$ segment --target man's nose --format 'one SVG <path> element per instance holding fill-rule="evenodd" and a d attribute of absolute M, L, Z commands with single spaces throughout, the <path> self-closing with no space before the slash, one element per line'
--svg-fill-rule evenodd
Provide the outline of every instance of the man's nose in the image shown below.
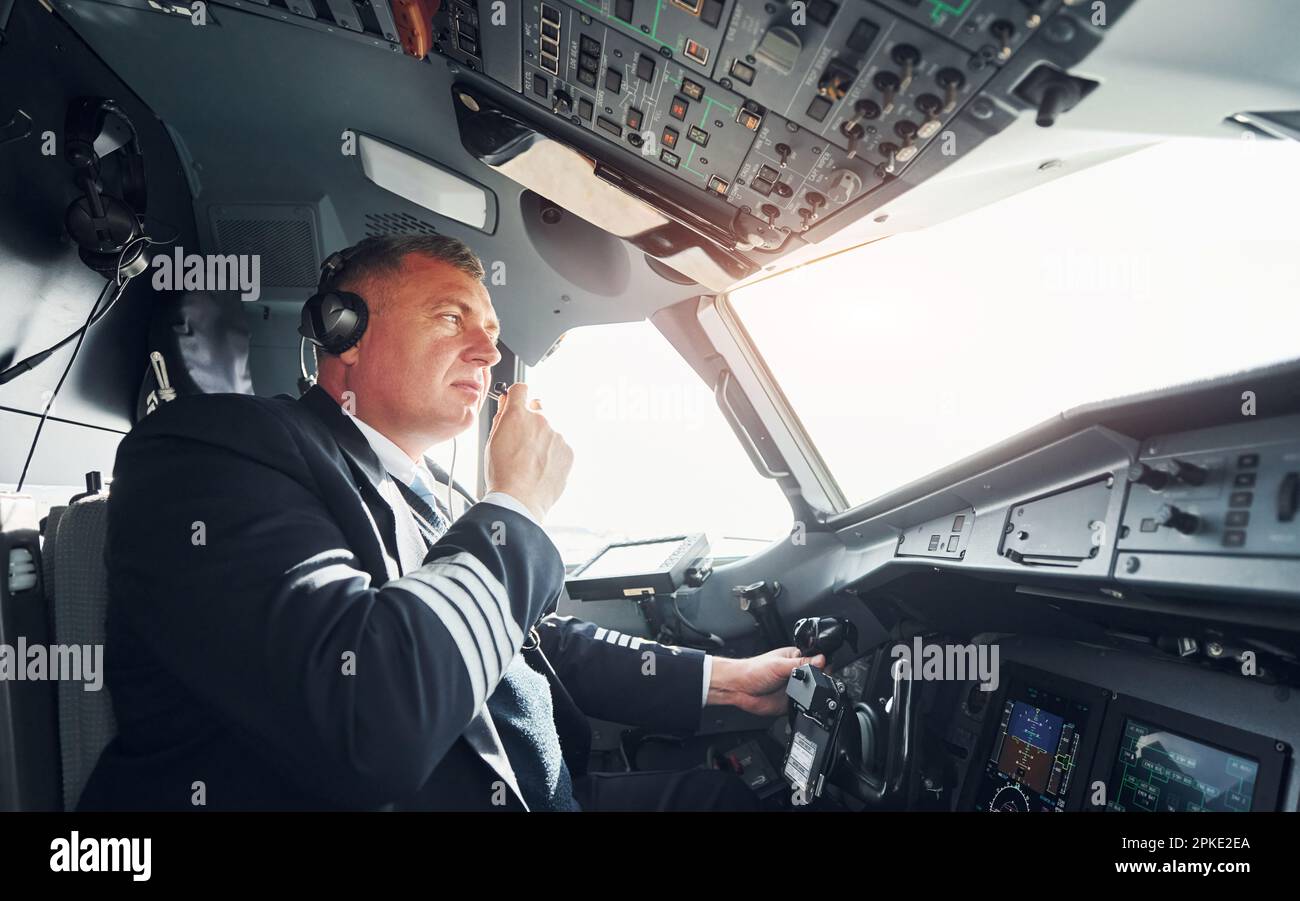
<path fill-rule="evenodd" d="M 479 364 L 490 367 L 496 365 L 501 359 L 501 355 L 492 336 L 485 329 L 477 329 L 475 334 L 473 343 L 468 351 L 470 359 Z"/>

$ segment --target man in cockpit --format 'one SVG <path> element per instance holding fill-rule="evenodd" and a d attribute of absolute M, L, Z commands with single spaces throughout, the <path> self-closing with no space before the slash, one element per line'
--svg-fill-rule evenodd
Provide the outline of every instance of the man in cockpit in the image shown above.
<path fill-rule="evenodd" d="M 738 778 L 717 770 L 589 775 L 587 715 L 662 731 L 695 732 L 704 705 L 729 704 L 766 716 L 784 711 L 787 675 L 806 660 L 792 647 L 741 661 L 627 637 L 552 612 L 563 585 L 564 565 L 540 524 L 564 488 L 574 457 L 521 382 L 502 398 L 486 448 L 486 496 L 456 517 L 437 496 L 444 491 L 423 453 L 471 427 L 483 404 L 500 332 L 479 261 L 462 242 L 440 236 L 369 238 L 328 260 L 303 330 L 321 345 L 318 383 L 297 400 L 224 394 L 180 398 L 142 421 L 120 444 L 109 503 L 107 672 L 119 733 L 101 757 L 81 799 L 82 809 L 748 809 L 757 801 Z"/>

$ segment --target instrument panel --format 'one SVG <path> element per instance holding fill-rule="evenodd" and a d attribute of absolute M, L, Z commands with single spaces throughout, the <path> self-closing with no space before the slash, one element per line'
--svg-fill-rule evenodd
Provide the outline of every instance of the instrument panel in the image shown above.
<path fill-rule="evenodd" d="M 1283 741 L 1026 666 L 1009 665 L 997 704 L 990 707 L 959 809 L 989 812 L 1056 812 L 1085 810 L 1119 812 L 1244 812 L 1276 809 L 1290 749 Z"/>
<path fill-rule="evenodd" d="M 1007 466 L 999 478 L 1006 487 L 1005 501 L 982 505 L 954 504 L 949 512 L 905 529 L 899 534 L 893 557 L 988 571 L 1053 574 L 1160 588 L 1226 589 L 1242 595 L 1295 597 L 1300 590 L 1300 416 L 1286 416 L 1153 437 L 1132 445 L 1128 455 L 1113 433 L 1087 431 Z M 988 479 L 980 478 L 954 488 L 952 494 L 970 498 Z M 1052 473 L 1052 483 L 1043 483 L 1044 473 Z M 1043 460 L 1055 452 L 1063 459 Z"/>
<path fill-rule="evenodd" d="M 875 205 L 867 199 L 927 156 L 940 168 L 1011 122 L 1013 110 L 1032 109 L 1057 88 L 1075 101 L 1046 101 L 1056 115 L 1086 94 L 1066 71 L 1100 42 L 1104 29 L 1060 0 L 810 0 L 527 0 L 520 8 L 521 21 L 503 20 L 516 41 L 504 41 L 487 4 L 450 0 L 434 15 L 435 50 L 521 94 L 542 116 L 554 115 L 598 138 L 601 163 L 615 166 L 632 155 L 649 164 L 666 185 L 723 200 L 731 212 L 719 217 L 703 204 L 700 213 L 731 232 L 741 250 L 777 251 L 793 236 L 805 236 L 849 206 L 862 216 Z M 1109 26 L 1129 4 L 1110 3 Z M 1003 71 L 1010 76 L 995 91 L 991 84 Z"/>

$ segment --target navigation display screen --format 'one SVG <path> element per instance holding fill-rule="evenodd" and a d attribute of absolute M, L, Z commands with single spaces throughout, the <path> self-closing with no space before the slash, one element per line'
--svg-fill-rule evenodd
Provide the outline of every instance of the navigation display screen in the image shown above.
<path fill-rule="evenodd" d="M 1259 769 L 1257 760 L 1217 748 L 1135 718 L 1127 718 L 1125 722 L 1107 792 L 1107 809 L 1115 811 L 1246 811 L 1251 810 Z"/>
<path fill-rule="evenodd" d="M 579 572 L 583 579 L 601 578 L 614 576 L 639 574 L 661 570 L 673 551 L 681 542 L 680 537 L 666 541 L 611 547 Z"/>
<path fill-rule="evenodd" d="M 1083 732 L 1090 709 L 1089 704 L 1031 685 L 1007 693 L 990 755 L 982 769 L 974 809 L 995 812 L 1043 812 L 1064 810 L 1070 786 L 1075 778 Z"/>

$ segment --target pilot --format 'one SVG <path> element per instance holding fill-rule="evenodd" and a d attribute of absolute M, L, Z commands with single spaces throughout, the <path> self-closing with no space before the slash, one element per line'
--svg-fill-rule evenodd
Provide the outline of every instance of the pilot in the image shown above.
<path fill-rule="evenodd" d="M 487 495 L 453 520 L 424 452 L 471 427 L 483 403 L 500 331 L 477 258 L 462 242 L 442 236 L 371 237 L 326 261 L 319 291 L 362 296 L 367 314 L 324 319 L 318 382 L 299 399 L 205 394 L 181 398 L 141 421 L 119 445 L 109 506 L 106 672 L 119 732 L 101 756 L 81 798 L 80 809 L 436 809 L 621 810 L 754 808 L 757 799 L 735 775 L 718 770 L 587 774 L 588 715 L 669 733 L 694 732 L 705 704 L 729 704 L 763 716 L 784 711 L 787 675 L 807 660 L 791 647 L 748 659 L 729 659 L 622 635 L 553 612 L 565 578 L 561 557 L 540 524 L 564 488 L 574 455 L 521 383 L 511 386 L 495 415 L 486 450 Z"/>

